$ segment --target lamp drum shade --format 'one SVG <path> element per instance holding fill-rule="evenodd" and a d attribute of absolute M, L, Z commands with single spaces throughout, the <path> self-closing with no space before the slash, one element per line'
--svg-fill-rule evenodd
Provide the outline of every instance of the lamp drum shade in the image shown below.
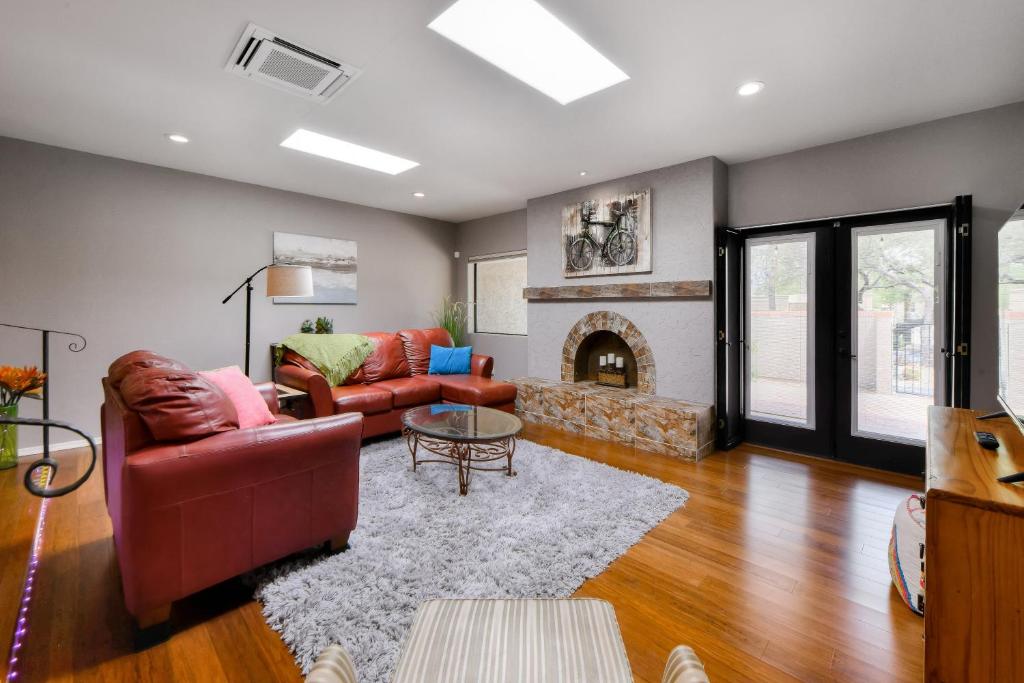
<path fill-rule="evenodd" d="M 298 265 L 272 265 L 267 268 L 267 280 L 266 297 L 310 297 L 314 295 L 314 291 L 311 266 Z"/>

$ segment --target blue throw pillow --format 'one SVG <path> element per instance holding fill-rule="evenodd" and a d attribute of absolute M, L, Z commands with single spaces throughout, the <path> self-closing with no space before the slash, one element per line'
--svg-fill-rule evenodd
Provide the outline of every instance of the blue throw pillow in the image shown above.
<path fill-rule="evenodd" d="M 430 407 L 430 415 L 437 415 L 454 412 L 469 412 L 475 409 L 475 406 L 451 404 L 432 404 Z"/>
<path fill-rule="evenodd" d="M 431 345 L 430 361 L 428 374 L 442 375 L 459 374 L 469 374 L 471 361 L 472 350 L 470 346 L 453 348 Z"/>

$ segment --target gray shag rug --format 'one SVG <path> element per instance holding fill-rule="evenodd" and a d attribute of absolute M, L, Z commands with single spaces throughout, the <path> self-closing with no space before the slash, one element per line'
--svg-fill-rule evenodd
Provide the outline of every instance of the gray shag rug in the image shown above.
<path fill-rule="evenodd" d="M 520 439 L 512 463 L 519 476 L 474 471 L 468 496 L 459 496 L 454 466 L 427 463 L 413 473 L 406 441 L 397 438 L 362 448 L 359 519 L 347 552 L 309 557 L 272 567 L 253 577 L 257 582 L 256 594 L 268 624 L 280 633 L 305 673 L 325 646 L 339 642 L 350 652 L 362 683 L 386 683 L 391 678 L 404 639 L 419 603 L 432 598 L 485 597 L 566 597 L 605 568 L 689 498 L 685 490 L 642 475 L 621 470 Z"/>

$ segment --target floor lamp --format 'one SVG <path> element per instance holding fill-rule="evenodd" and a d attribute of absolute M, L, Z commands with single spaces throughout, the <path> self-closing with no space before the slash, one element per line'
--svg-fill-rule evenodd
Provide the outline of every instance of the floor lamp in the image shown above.
<path fill-rule="evenodd" d="M 266 297 L 311 297 L 314 293 L 312 277 L 312 270 L 310 266 L 268 264 L 258 269 L 223 299 L 222 304 L 226 304 L 243 286 L 246 290 L 245 362 L 244 369 L 245 376 L 249 376 L 250 360 L 251 314 L 251 297 L 253 289 L 252 282 L 257 275 L 265 270 L 267 271 L 267 280 Z"/>

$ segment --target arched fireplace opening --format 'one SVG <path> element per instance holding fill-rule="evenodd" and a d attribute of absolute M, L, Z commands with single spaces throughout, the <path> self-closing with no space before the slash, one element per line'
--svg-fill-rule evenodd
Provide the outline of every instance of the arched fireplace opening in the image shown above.
<path fill-rule="evenodd" d="M 608 354 L 612 354 L 616 359 L 622 357 L 626 378 L 626 387 L 637 387 L 637 367 L 636 360 L 632 351 L 624 339 L 614 332 L 607 330 L 600 330 L 594 332 L 583 339 L 576 351 L 574 362 L 574 381 L 599 381 L 598 372 L 601 367 L 601 359 L 608 361 Z"/>
<path fill-rule="evenodd" d="M 655 360 L 651 349 L 641 331 L 625 317 L 612 311 L 596 311 L 586 315 L 575 323 L 568 333 L 562 351 L 560 379 L 564 382 L 583 381 L 592 374 L 596 376 L 602 346 L 610 345 L 605 354 L 610 352 L 624 359 L 624 365 L 629 373 L 630 389 L 641 394 L 656 394 Z M 580 352 L 580 347 L 586 344 L 597 348 L 588 352 Z M 609 334 L 597 336 L 603 332 Z M 626 359 L 630 361 L 626 367 Z"/>

